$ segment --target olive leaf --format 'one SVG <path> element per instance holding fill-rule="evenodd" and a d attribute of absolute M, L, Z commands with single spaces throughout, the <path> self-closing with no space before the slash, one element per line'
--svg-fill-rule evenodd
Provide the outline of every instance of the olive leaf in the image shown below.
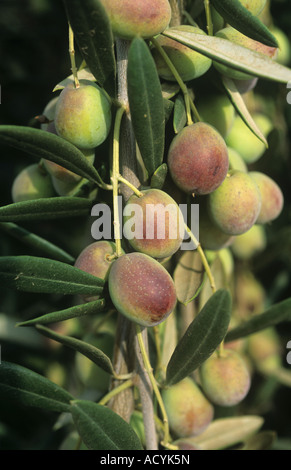
<path fill-rule="evenodd" d="M 248 127 L 265 145 L 267 149 L 268 143 L 265 137 L 255 122 L 247 108 L 245 102 L 236 87 L 235 82 L 228 77 L 224 76 L 222 80 L 225 90 L 229 97 L 237 112 Z"/>
<path fill-rule="evenodd" d="M 17 364 L 4 361 L 2 361 L 0 368 L 0 396 L 2 400 L 12 400 L 27 406 L 42 408 L 48 411 L 59 412 L 70 412 L 70 403 L 73 399 L 72 395 L 62 388 L 48 379 L 33 371 Z"/>
<path fill-rule="evenodd" d="M 162 188 L 165 182 L 166 177 L 168 172 L 168 168 L 166 163 L 163 163 L 163 164 L 159 166 L 153 174 L 151 180 L 151 188 L 159 189 L 163 189 Z"/>
<path fill-rule="evenodd" d="M 74 400 L 71 404 L 71 411 L 74 422 L 81 437 L 87 447 L 91 450 L 144 450 L 135 432 L 129 424 L 113 411 L 106 407 L 90 401 L 82 400 Z"/>
<path fill-rule="evenodd" d="M 199 293 L 203 285 L 204 273 L 203 265 L 198 251 L 190 250 L 183 253 L 177 264 L 173 274 L 173 277 L 177 295 L 178 301 L 186 305 L 194 299 Z"/>
<path fill-rule="evenodd" d="M 98 295 L 102 293 L 104 281 L 71 265 L 54 260 L 31 256 L 2 256 L 0 259 L 0 280 L 2 287 L 28 292 L 47 293 Z"/>
<path fill-rule="evenodd" d="M 241 4 L 239 0 L 211 0 L 212 4 L 217 11 L 225 20 L 229 24 L 243 34 L 270 47 L 278 47 L 278 43 L 275 37 L 258 17 L 254 15 Z"/>
<path fill-rule="evenodd" d="M 59 136 L 44 130 L 34 128 L 25 126 L 9 125 L 0 125 L 0 143 L 20 150 L 35 158 L 39 161 L 41 158 L 49 160 L 56 163 L 77 174 L 93 182 L 99 184 L 101 179 L 99 174 L 95 168 L 78 148 L 69 142 Z"/>
<path fill-rule="evenodd" d="M 174 132 L 177 134 L 184 128 L 187 122 L 187 117 L 184 98 L 180 95 L 178 95 L 175 100 L 174 105 L 174 109 L 173 124 Z"/>
<path fill-rule="evenodd" d="M 215 350 L 219 345 L 225 336 L 230 322 L 232 301 L 229 291 L 225 289 L 219 289 L 211 296 L 202 309 L 189 326 L 183 336 L 178 343 L 169 361 L 166 372 L 166 385 L 173 385 L 189 375 L 201 365 Z"/>
<path fill-rule="evenodd" d="M 51 198 L 44 198 L 17 202 L 0 207 L 0 222 L 16 222 L 36 220 L 42 220 L 57 219 L 67 217 L 77 217 L 90 214 L 92 203 L 90 200 L 79 197 L 53 197 Z"/>
<path fill-rule="evenodd" d="M 207 428 L 207 429 L 198 436 L 192 438 L 180 439 L 180 441 L 189 442 L 190 444 L 198 446 L 199 449 L 204 450 L 221 450 L 235 445 L 245 441 L 246 440 L 257 433 L 264 423 L 264 419 L 262 417 L 254 415 L 246 415 L 243 416 L 220 418 L 214 420 Z M 175 442 L 178 444 L 179 440 Z"/>
<path fill-rule="evenodd" d="M 242 71 L 257 77 L 284 83 L 288 83 L 291 79 L 291 69 L 276 62 L 272 59 L 262 54 L 219 37 L 201 35 L 194 32 L 182 32 L 174 28 L 165 31 L 162 34 L 183 44 L 199 52 L 216 61 L 238 70 Z"/>
<path fill-rule="evenodd" d="M 79 305 L 75 305 L 72 307 L 57 311 L 48 313 L 32 319 L 17 323 L 16 326 L 32 326 L 37 324 L 42 325 L 64 321 L 73 318 L 95 314 L 105 309 L 105 299 L 99 299 Z"/>
<path fill-rule="evenodd" d="M 291 321 L 291 297 L 278 303 L 270 307 L 264 312 L 260 314 L 254 315 L 251 319 L 244 321 L 238 326 L 230 330 L 226 335 L 225 342 L 229 342 L 240 338 L 245 337 L 251 334 L 286 321 Z"/>
<path fill-rule="evenodd" d="M 37 330 L 45 336 L 75 350 L 85 356 L 93 362 L 103 370 L 108 373 L 114 375 L 113 365 L 111 361 L 107 355 L 103 353 L 103 351 L 88 343 L 79 339 L 57 333 L 51 329 L 45 327 L 37 324 L 36 326 Z"/>
<path fill-rule="evenodd" d="M 110 96 L 115 97 L 115 86 L 116 66 L 114 52 L 114 39 L 109 18 L 103 5 L 97 0 L 64 0 L 67 16 L 71 25 L 80 52 L 87 65 L 101 87 L 105 89 Z"/>
<path fill-rule="evenodd" d="M 165 98 L 163 98 L 164 106 L 165 119 L 165 123 L 167 123 L 172 113 L 174 106 L 174 102 L 169 99 Z"/>
<path fill-rule="evenodd" d="M 131 43 L 128 55 L 128 69 L 127 73 L 128 85 L 128 94 L 130 110 L 133 128 L 136 140 L 145 166 L 150 176 L 154 173 L 158 166 L 162 164 L 163 160 L 165 140 L 165 119 L 164 102 L 159 77 L 156 68 L 155 63 L 148 46 L 142 38 L 136 37 Z"/>
<path fill-rule="evenodd" d="M 54 244 L 43 238 L 14 223 L 10 222 L 0 222 L 0 230 L 2 230 L 6 233 L 20 241 L 36 250 L 40 251 L 47 256 L 57 260 L 68 263 L 74 263 L 75 258 L 64 250 Z"/>

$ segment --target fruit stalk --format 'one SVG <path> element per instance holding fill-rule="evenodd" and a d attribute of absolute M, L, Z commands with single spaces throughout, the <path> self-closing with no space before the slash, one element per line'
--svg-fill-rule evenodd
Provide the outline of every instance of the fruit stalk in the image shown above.
<path fill-rule="evenodd" d="M 104 406 L 115 396 L 119 393 L 128 388 L 133 386 L 133 380 L 131 379 L 127 379 L 129 380 L 125 381 L 120 385 L 116 387 L 104 396 L 99 402 L 100 405 L 104 405 Z"/>
<path fill-rule="evenodd" d="M 210 4 L 209 0 L 204 0 L 204 6 L 206 15 L 207 27 L 208 33 L 211 37 L 213 34 L 213 26 L 211 14 Z"/>
<path fill-rule="evenodd" d="M 214 278 L 212 274 L 211 269 L 208 262 L 204 252 L 200 244 L 188 226 L 185 223 L 185 228 L 190 237 L 194 243 L 197 247 L 197 250 L 199 254 L 210 283 L 211 288 L 213 293 L 217 292 L 216 291 L 216 287 Z"/>
<path fill-rule="evenodd" d="M 195 121 L 200 121 L 200 117 L 194 103 L 191 99 L 189 95 L 187 87 L 181 78 L 176 68 L 173 64 L 164 50 L 160 45 L 158 41 L 154 37 L 150 40 L 161 55 L 175 78 L 183 94 L 185 103 L 187 118 L 187 125 L 193 124 L 191 112 L 192 111 L 195 117 Z"/>
<path fill-rule="evenodd" d="M 114 235 L 116 247 L 116 253 L 118 257 L 121 256 L 122 251 L 121 247 L 120 230 L 120 222 L 118 202 L 118 187 L 119 165 L 119 148 L 120 130 L 122 118 L 125 110 L 122 106 L 117 110 L 115 121 L 113 141 L 113 160 L 112 175 L 113 197 L 113 202 L 114 224 Z"/>
<path fill-rule="evenodd" d="M 69 22 L 69 52 L 71 64 L 71 68 L 74 79 L 75 86 L 77 89 L 80 85 L 78 78 L 76 63 L 75 58 L 74 38 L 74 34 L 71 26 Z"/>

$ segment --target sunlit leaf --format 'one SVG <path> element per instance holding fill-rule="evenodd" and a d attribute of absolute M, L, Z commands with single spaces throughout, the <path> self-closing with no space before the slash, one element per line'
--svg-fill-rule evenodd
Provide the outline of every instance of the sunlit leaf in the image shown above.
<path fill-rule="evenodd" d="M 248 127 L 265 145 L 267 149 L 268 143 L 265 137 L 255 122 L 247 108 L 245 102 L 236 87 L 234 81 L 229 78 L 225 76 L 222 78 L 223 84 L 228 95 L 237 112 Z"/>
<path fill-rule="evenodd" d="M 194 299 L 197 294 L 198 294 L 203 283 L 204 271 L 200 256 L 198 252 L 193 250 L 190 250 L 183 253 L 176 266 L 173 276 L 178 300 L 185 305 Z"/>
<path fill-rule="evenodd" d="M 242 442 L 251 436 L 252 436 L 264 425 L 264 420 L 262 417 L 254 415 L 244 415 L 246 416 L 231 417 L 216 419 L 208 426 L 206 430 L 196 437 L 185 439 L 181 439 L 175 442 L 188 442 L 189 444 L 196 445 L 202 450 L 221 450 L 235 445 Z"/>
<path fill-rule="evenodd" d="M 183 44 L 205 55 L 210 58 L 235 69 L 245 72 L 254 76 L 263 78 L 268 80 L 272 80 L 284 83 L 288 83 L 291 79 L 291 69 L 280 64 L 268 57 L 262 54 L 219 37 L 201 35 L 193 32 L 182 32 L 177 29 L 172 28 L 169 30 L 165 30 L 162 34 Z"/>

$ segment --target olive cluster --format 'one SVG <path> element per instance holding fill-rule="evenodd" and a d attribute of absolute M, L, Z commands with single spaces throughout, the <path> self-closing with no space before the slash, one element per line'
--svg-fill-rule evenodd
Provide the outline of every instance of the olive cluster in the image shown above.
<path fill-rule="evenodd" d="M 200 205 L 200 241 L 203 248 L 216 251 L 231 245 L 236 256 L 249 257 L 260 245 L 263 225 L 271 222 L 279 216 L 283 208 L 284 198 L 279 185 L 268 175 L 249 168 L 264 154 L 264 143 L 248 129 L 226 96 L 218 92 L 214 96 L 198 99 L 200 121 L 184 126 L 173 138 L 167 151 L 166 160 L 171 178 L 177 189 Z M 110 299 L 117 311 L 141 326 L 150 327 L 160 324 L 175 310 L 177 297 L 173 278 L 161 262 L 179 252 L 184 236 L 184 220 L 177 202 L 164 189 L 141 188 L 126 201 L 123 223 L 127 228 L 133 206 L 139 209 L 135 223 L 140 227 L 140 237 L 131 236 L 130 227 L 125 233 L 129 248 L 116 257 L 116 243 L 108 240 L 97 241 L 84 248 L 75 262 L 76 267 L 92 274 L 108 283 Z M 168 0 L 144 0 L 138 1 L 100 0 L 108 14 L 114 35 L 129 40 L 137 36 L 147 39 L 156 36 L 156 44 L 151 44 L 151 53 L 161 80 L 172 82 L 176 79 L 156 46 L 163 49 L 185 83 L 205 75 L 212 65 L 219 73 L 232 79 L 242 94 L 254 89 L 257 79 L 221 64 L 161 34 L 166 28 L 170 29 L 171 9 Z M 175 436 L 180 439 L 199 434 L 209 425 L 214 415 L 214 405 L 233 406 L 241 402 L 250 389 L 250 373 L 241 355 L 235 350 L 225 348 L 223 353 L 213 355 L 201 365 L 198 381 L 189 377 L 162 392 L 171 428 Z M 60 95 L 49 103 L 43 113 L 47 120 L 41 129 L 55 134 L 75 145 L 93 165 L 95 157 L 95 149 L 107 139 L 111 128 L 112 114 L 110 97 L 94 82 L 81 79 L 78 88 L 73 84 L 65 86 Z M 71 194 L 80 181 L 81 177 L 53 162 L 44 160 L 39 164 L 31 165 L 19 174 L 13 184 L 12 197 L 14 202 L 37 198 Z M 259 43 L 243 35 L 230 26 L 226 27 L 217 14 L 217 36 L 274 58 L 278 57 L 278 50 Z M 272 124 L 264 114 L 258 112 L 253 118 L 266 138 L 272 129 Z M 265 6 L 266 0 L 249 1 L 241 0 L 242 4 L 254 14 L 259 15 Z M 182 25 L 174 29 L 187 33 L 206 34 L 198 25 Z M 159 211 L 171 207 L 166 213 L 164 236 L 158 237 Z"/>

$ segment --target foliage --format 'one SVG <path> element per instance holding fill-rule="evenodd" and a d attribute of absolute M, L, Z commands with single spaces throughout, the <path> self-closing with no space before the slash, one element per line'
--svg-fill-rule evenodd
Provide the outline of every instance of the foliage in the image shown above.
<path fill-rule="evenodd" d="M 290 318 L 290 294 L 291 272 L 290 237 L 289 154 L 291 117 L 286 85 L 291 82 L 291 47 L 284 62 L 215 35 L 226 24 L 269 47 L 276 47 L 275 27 L 281 28 L 287 39 L 291 10 L 287 1 L 271 0 L 257 18 L 237 1 L 169 1 L 173 12 L 170 27 L 160 33 L 175 42 L 209 58 L 213 65 L 200 77 L 184 82 L 179 73 L 179 64 L 169 59 L 154 37 L 123 39 L 114 34 L 108 12 L 100 0 L 80 0 L 56 2 L 26 0 L 24 10 L 12 4 L 0 6 L 0 24 L 7 18 L 2 34 L 5 46 L 23 37 L 20 49 L 5 54 L 2 93 L 0 136 L 1 155 L 0 260 L 1 299 L 0 328 L 1 361 L 0 368 L 0 449 L 88 449 L 99 450 L 192 449 L 291 449 L 288 416 L 291 375 L 286 346 L 291 337 Z M 242 257 L 231 246 L 233 238 L 223 233 L 223 244 L 210 220 L 206 238 L 201 227 L 199 244 L 193 229 L 191 205 L 199 204 L 200 214 L 207 211 L 207 195 L 187 194 L 177 187 L 168 171 L 167 156 L 171 142 L 185 127 L 204 119 L 198 114 L 205 98 L 214 99 L 217 95 L 227 97 L 234 116 L 241 119 L 245 128 L 265 149 L 253 163 L 245 162 L 246 172 L 259 171 L 267 174 L 277 182 L 284 196 L 284 208 L 273 220 L 262 226 L 267 242 Z M 169 258 L 157 260 L 172 278 L 177 297 L 175 309 L 165 320 L 146 328 L 119 313 L 108 288 L 108 277 L 99 278 L 74 266 L 77 257 L 94 239 L 93 225 L 94 207 L 110 207 L 110 239 L 116 243 L 114 259 L 132 251 L 127 240 L 118 237 L 123 222 L 116 196 L 122 196 L 124 205 L 130 192 L 142 197 L 141 189 L 161 189 L 186 208 L 185 239 L 193 248 L 175 251 Z M 190 376 L 199 386 L 199 368 L 213 354 L 222 355 L 225 348 L 234 348 L 246 361 L 251 379 L 251 390 L 242 402 L 227 409 L 216 405 L 213 422 L 201 434 L 178 439 L 174 428 L 169 427 L 162 391 Z M 104 142 L 91 153 L 78 148 L 49 128 L 54 119 L 47 108 L 66 86 L 78 87 L 81 79 L 89 80 L 102 88 L 111 105 L 112 127 Z M 50 174 L 56 192 L 53 197 L 14 202 L 10 196 L 13 179 L 30 163 L 30 158 L 39 165 L 39 171 Z M 278 341 L 264 343 L 266 350 L 250 351 L 249 340 L 256 334 L 271 331 Z M 215 62 L 250 75 L 252 79 L 244 82 L 221 74 Z M 160 54 L 174 76 L 171 82 L 160 77 L 153 50 Z M 67 175 L 73 173 L 78 181 L 63 180 L 48 171 L 45 161 L 52 162 Z M 144 271 L 131 289 L 133 297 L 159 279 L 143 281 Z M 30 22 L 44 33 L 38 50 L 35 36 L 27 32 L 24 25 Z M 181 24 L 193 25 L 208 34 L 183 31 L 177 28 Z M 270 124 L 268 130 L 262 128 L 255 119 L 260 112 Z M 158 299 L 148 303 L 162 309 L 163 283 Z M 211 107 L 208 125 L 215 127 L 216 109 Z M 207 245 L 212 234 L 218 246 L 214 249 Z M 233 119 L 224 138 L 226 146 L 232 129 Z M 141 426 L 133 419 L 142 411 Z M 136 309 L 149 307 L 143 299 Z M 149 287 L 146 296 L 155 291 Z"/>

